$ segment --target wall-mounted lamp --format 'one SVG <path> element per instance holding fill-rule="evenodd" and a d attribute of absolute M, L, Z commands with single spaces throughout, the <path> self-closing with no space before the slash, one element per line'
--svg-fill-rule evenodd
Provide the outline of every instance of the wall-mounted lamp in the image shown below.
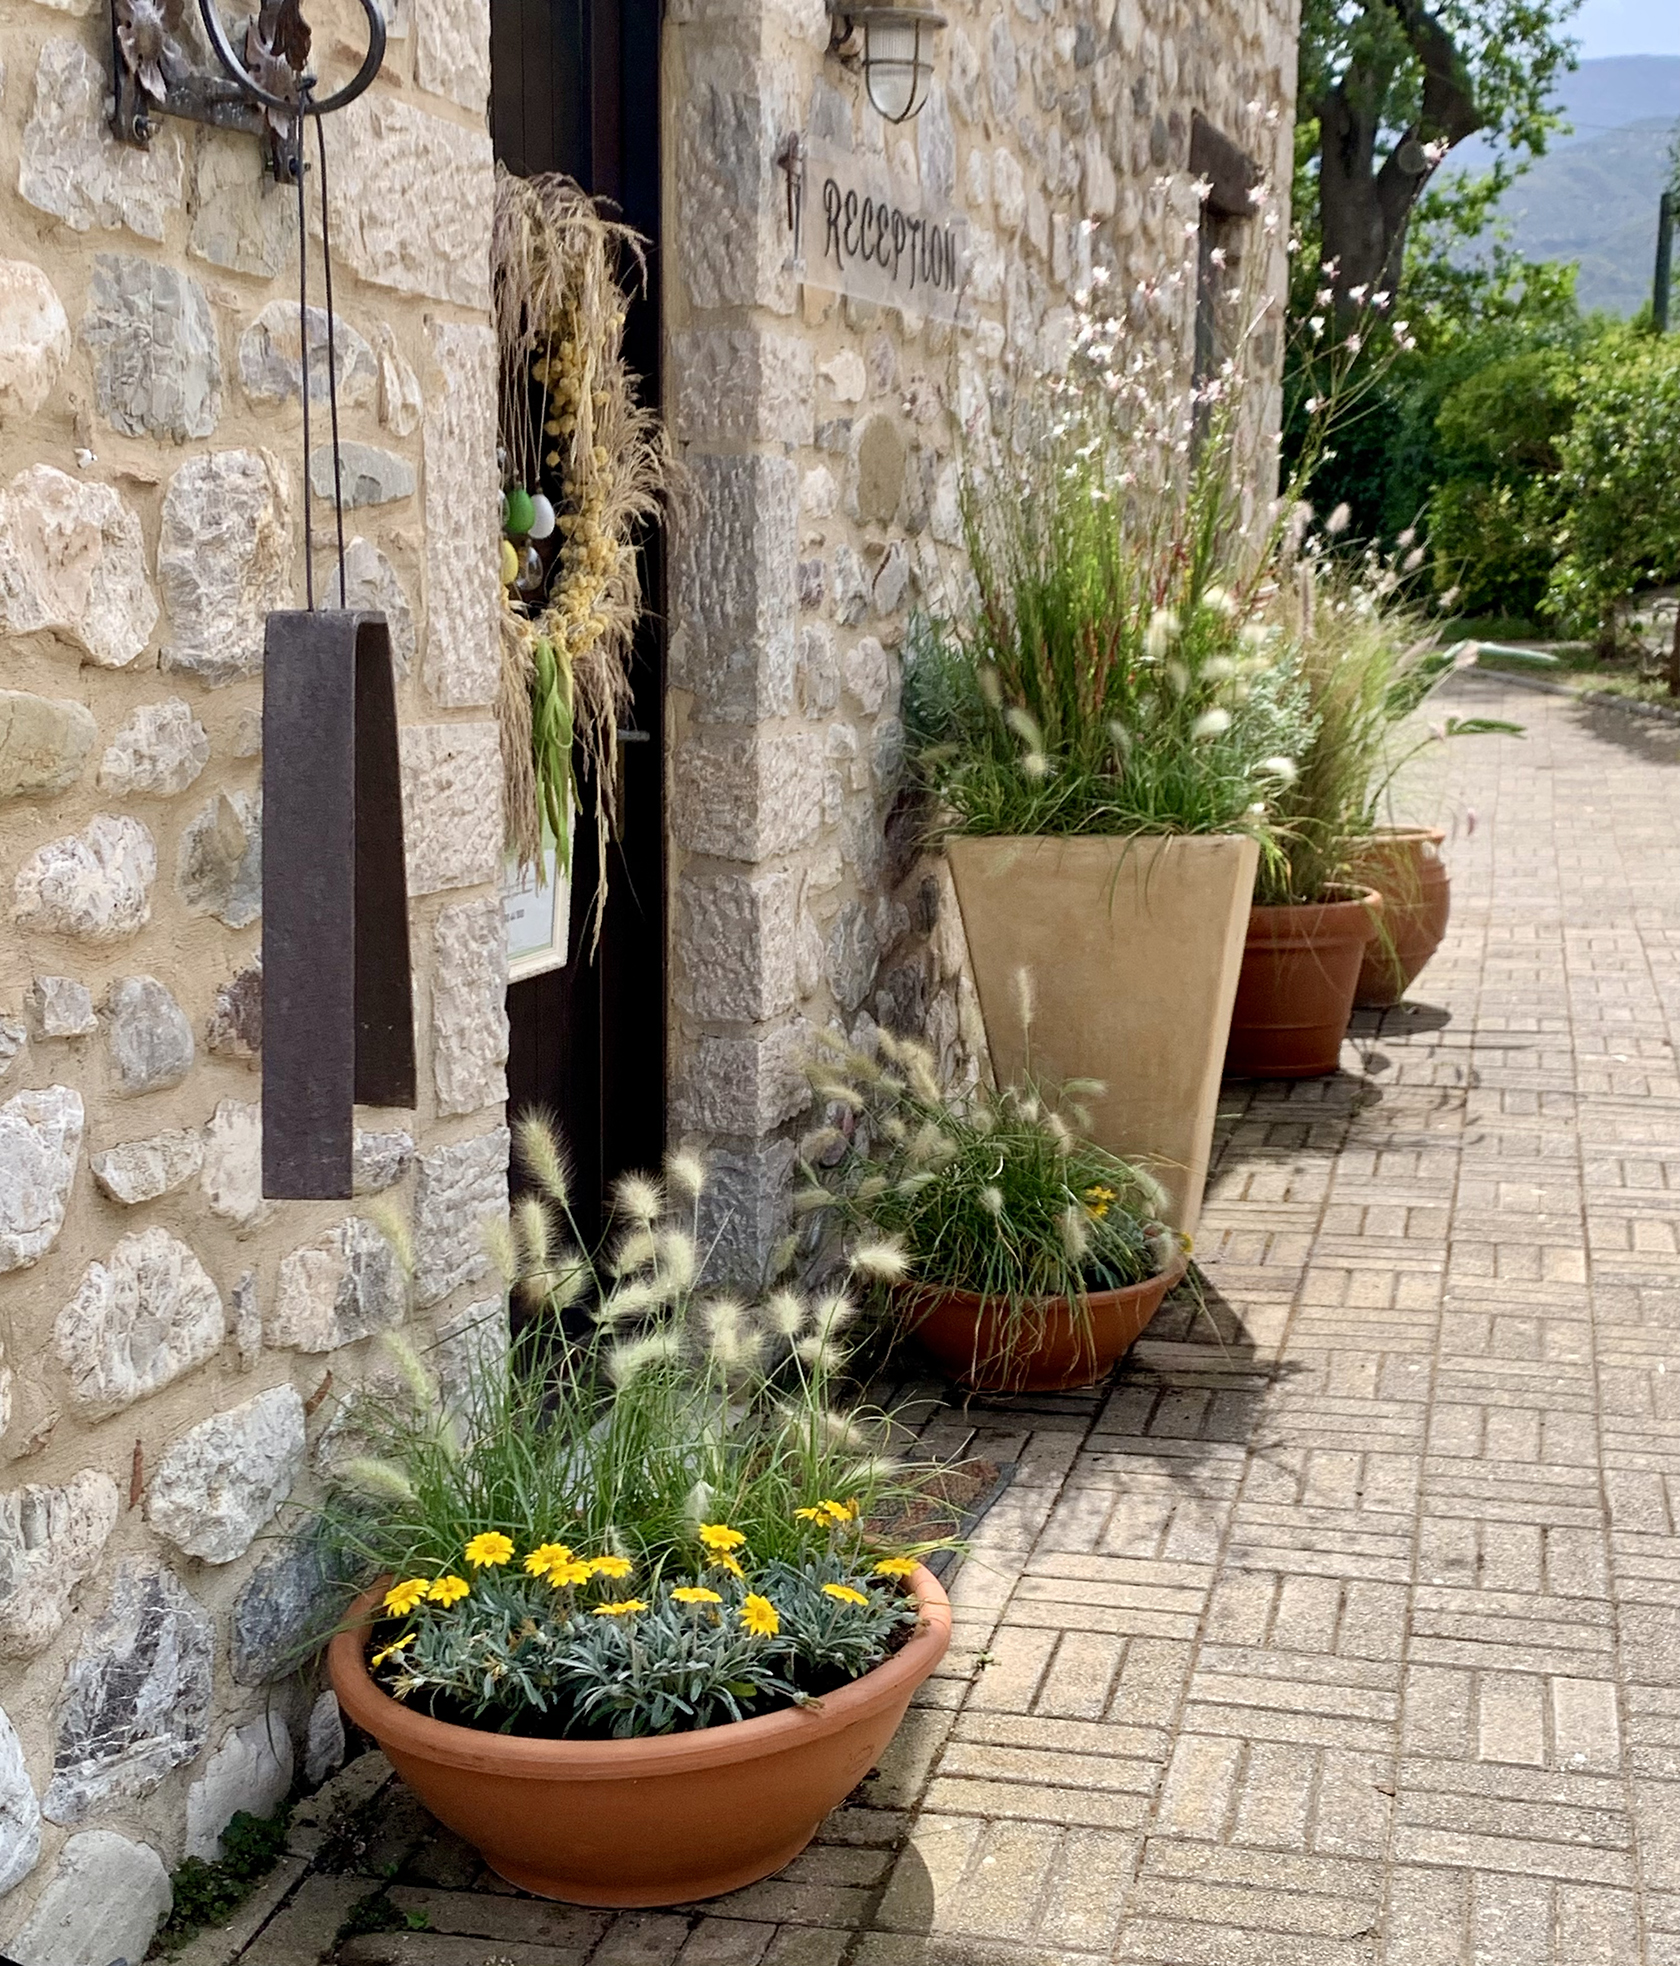
<path fill-rule="evenodd" d="M 854 4 L 836 7 L 831 0 L 832 28 L 831 51 L 862 68 L 869 100 L 885 121 L 896 125 L 913 118 L 924 104 L 931 75 L 934 36 L 947 24 L 944 16 L 931 9 L 890 5 Z"/>

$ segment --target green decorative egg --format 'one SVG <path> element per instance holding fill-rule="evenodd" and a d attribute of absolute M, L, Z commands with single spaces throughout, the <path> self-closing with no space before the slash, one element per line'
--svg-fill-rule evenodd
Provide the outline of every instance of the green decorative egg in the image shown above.
<path fill-rule="evenodd" d="M 510 536 L 521 537 L 529 533 L 534 515 L 533 499 L 530 493 L 522 487 L 513 487 L 505 495 L 505 530 Z"/>

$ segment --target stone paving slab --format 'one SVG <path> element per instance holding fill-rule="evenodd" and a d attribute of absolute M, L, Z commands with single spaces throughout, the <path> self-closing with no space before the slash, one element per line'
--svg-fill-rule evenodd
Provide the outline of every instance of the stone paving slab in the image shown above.
<path fill-rule="evenodd" d="M 1020 1465 L 954 1584 L 956 1641 L 880 1768 L 781 1876 L 701 1908 L 614 1916 L 545 1905 L 511 1892 L 394 1790 L 375 1796 L 363 1844 L 310 1831 L 306 1855 L 349 1863 L 349 1874 L 308 1873 L 239 1955 L 254 1966 L 835 1966 L 1680 1966 L 1680 1060 L 1680 730 L 1466 675 L 1449 687 L 1478 712 L 1516 717 L 1529 736 L 1452 747 L 1454 925 L 1407 1007 L 1358 1019 L 1337 1078 L 1300 1085 L 1228 1085 L 1200 1249 L 1205 1301 L 1174 1300 L 1102 1393 L 943 1408 L 935 1386 L 908 1387 L 930 1443 Z M 421 1926 L 335 1937 L 351 1907 Z"/>

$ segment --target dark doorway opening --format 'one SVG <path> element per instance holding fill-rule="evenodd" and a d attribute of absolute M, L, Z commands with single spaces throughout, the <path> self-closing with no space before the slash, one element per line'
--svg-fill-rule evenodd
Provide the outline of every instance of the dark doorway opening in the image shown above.
<path fill-rule="evenodd" d="M 608 845 L 608 896 L 593 954 L 591 906 L 600 874 L 592 809 L 580 815 L 574 852 L 572 925 L 566 966 L 510 986 L 509 1113 L 542 1106 L 558 1118 L 574 1167 L 574 1205 L 585 1234 L 596 1233 L 604 1187 L 627 1168 L 657 1166 L 665 1143 L 666 1025 L 666 923 L 664 791 L 665 575 L 663 541 L 657 533 L 646 543 L 643 574 L 647 611 L 634 645 L 632 713 L 623 731 L 619 835 Z M 516 174 L 561 171 L 606 201 L 649 242 L 647 290 L 628 311 L 624 347 L 649 402 L 660 402 L 660 216 L 659 69 L 660 0 L 491 0 L 492 131 L 496 155 Z"/>

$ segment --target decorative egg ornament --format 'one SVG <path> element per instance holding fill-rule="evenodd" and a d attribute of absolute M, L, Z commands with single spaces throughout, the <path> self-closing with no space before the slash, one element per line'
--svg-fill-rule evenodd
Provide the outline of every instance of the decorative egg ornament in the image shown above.
<path fill-rule="evenodd" d="M 505 587 L 512 586 L 518 578 L 521 570 L 519 556 L 512 543 L 504 539 L 500 547 L 500 574 L 501 584 Z"/>
<path fill-rule="evenodd" d="M 529 534 L 534 514 L 531 494 L 522 487 L 513 487 L 505 495 L 504 529 L 511 537 L 520 537 Z"/>
<path fill-rule="evenodd" d="M 556 515 L 552 503 L 545 495 L 538 493 L 531 498 L 532 517 L 527 530 L 529 538 L 533 540 L 545 540 L 553 534 L 556 524 Z"/>

